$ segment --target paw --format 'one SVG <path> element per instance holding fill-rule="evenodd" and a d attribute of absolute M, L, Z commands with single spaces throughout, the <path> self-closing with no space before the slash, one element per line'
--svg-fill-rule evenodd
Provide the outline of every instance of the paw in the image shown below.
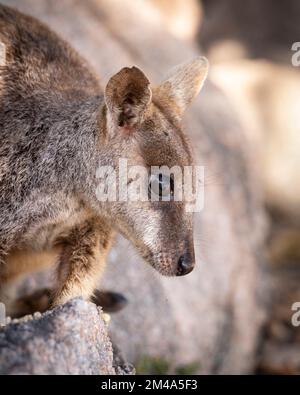
<path fill-rule="evenodd" d="M 127 300 L 122 294 L 108 291 L 102 291 L 96 290 L 91 298 L 91 301 L 97 305 L 102 307 L 103 311 L 109 313 L 113 312 L 117 312 L 121 310 L 126 306 L 128 302 Z"/>
<path fill-rule="evenodd" d="M 37 312 L 44 312 L 50 308 L 52 296 L 52 289 L 44 289 L 38 290 L 33 293 L 29 295 L 26 295 L 16 300 L 13 304 L 12 313 L 12 317 L 17 318 L 30 314 Z"/>

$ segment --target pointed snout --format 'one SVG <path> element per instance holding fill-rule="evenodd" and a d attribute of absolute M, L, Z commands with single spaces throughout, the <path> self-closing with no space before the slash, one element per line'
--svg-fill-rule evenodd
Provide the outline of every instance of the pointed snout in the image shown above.
<path fill-rule="evenodd" d="M 177 265 L 177 269 L 176 276 L 181 276 L 189 274 L 194 268 L 195 264 L 194 255 L 188 252 L 186 252 L 182 255 L 181 255 L 178 261 Z"/>

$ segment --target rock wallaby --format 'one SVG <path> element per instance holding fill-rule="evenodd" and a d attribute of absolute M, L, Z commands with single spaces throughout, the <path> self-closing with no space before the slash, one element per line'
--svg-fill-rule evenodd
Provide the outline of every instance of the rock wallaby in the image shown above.
<path fill-rule="evenodd" d="M 199 92 L 207 75 L 208 64 L 205 58 L 199 57 L 174 68 L 160 85 L 152 87 L 143 72 L 137 67 L 125 67 L 111 77 L 103 91 L 88 64 L 64 41 L 42 23 L 11 8 L 0 5 L 0 247 L 0 300 L 4 300 L 10 285 L 24 275 L 49 265 L 56 265 L 56 286 L 45 305 L 45 295 L 40 291 L 27 300 L 27 304 L 37 310 L 62 304 L 75 297 L 91 298 L 99 281 L 115 233 L 119 232 L 132 242 L 145 261 L 165 276 L 184 275 L 192 271 L 194 264 L 192 213 L 185 211 L 186 201 L 172 200 L 173 188 L 171 177 L 167 179 L 160 173 L 152 179 L 150 187 L 156 183 L 158 200 L 129 201 L 124 199 L 102 200 L 98 198 L 99 169 L 109 167 L 118 171 L 119 160 L 124 157 L 130 166 L 141 166 L 149 172 L 152 166 L 183 167 L 193 164 L 190 146 L 181 126 L 181 119 L 187 106 Z M 27 313 L 21 298 L 11 306 L 12 314 Z M 162 200 L 166 188 L 171 199 Z M 126 187 L 136 180 L 129 177 Z"/>

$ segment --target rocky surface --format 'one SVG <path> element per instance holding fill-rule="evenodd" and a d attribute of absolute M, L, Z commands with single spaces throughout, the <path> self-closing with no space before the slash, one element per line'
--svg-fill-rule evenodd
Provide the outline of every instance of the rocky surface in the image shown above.
<path fill-rule="evenodd" d="M 264 317 L 264 301 L 261 289 L 267 287 L 263 267 L 264 257 L 262 247 L 265 231 L 259 185 L 256 181 L 255 157 L 245 133 L 226 98 L 209 80 L 198 100 L 190 111 L 186 120 L 187 129 L 193 144 L 197 164 L 205 166 L 206 177 L 204 210 L 196 215 L 195 241 L 197 266 L 193 273 L 184 278 L 163 278 L 146 265 L 125 240 L 120 239 L 111 253 L 110 263 L 102 286 L 124 293 L 129 299 L 129 307 L 112 318 L 111 327 L 112 338 L 119 344 L 127 359 L 136 364 L 144 355 L 169 360 L 174 367 L 195 362 L 199 363 L 199 373 L 247 373 L 253 370 L 255 354 Z M 170 67 L 199 54 L 199 50 L 196 45 L 180 41 L 169 34 L 152 6 L 131 0 L 89 0 L 82 2 L 71 0 L 42 0 L 38 2 L 31 0 L 10 0 L 5 2 L 42 19 L 71 43 L 88 59 L 100 77 L 104 86 L 109 76 L 124 66 L 135 64 L 141 67 L 154 83 L 158 83 Z"/>
<path fill-rule="evenodd" d="M 64 306 L 42 314 L 36 314 L 32 317 L 28 316 L 20 320 L 14 320 L 0 331 L 0 374 L 25 374 L 78 375 L 129 374 L 134 370 L 117 355 L 114 361 L 113 348 L 107 333 L 107 327 L 102 317 L 101 310 L 93 304 L 79 299 L 75 299 Z"/>
<path fill-rule="evenodd" d="M 264 60 L 251 60 L 243 59 L 241 60 L 220 62 L 214 66 L 212 73 L 213 77 L 226 92 L 238 111 L 249 136 L 257 148 L 257 163 L 260 169 L 260 176 L 264 191 L 264 198 L 267 206 L 277 215 L 286 217 L 290 222 L 295 224 L 300 223 L 300 185 L 294 181 L 300 178 L 300 128 L 297 120 L 300 97 L 299 93 L 300 85 L 300 74 L 296 67 L 275 64 Z M 274 89 L 274 81 L 276 81 L 276 89 Z"/>

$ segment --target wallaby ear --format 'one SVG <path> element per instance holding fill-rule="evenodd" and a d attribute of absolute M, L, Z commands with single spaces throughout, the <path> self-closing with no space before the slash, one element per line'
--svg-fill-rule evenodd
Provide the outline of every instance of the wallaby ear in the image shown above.
<path fill-rule="evenodd" d="M 199 93 L 207 76 L 209 65 L 208 60 L 204 57 L 198 57 L 190 61 L 181 64 L 171 69 L 166 78 L 156 89 L 156 93 L 164 101 L 168 100 L 173 107 L 176 115 L 181 118 L 186 108 Z"/>
<path fill-rule="evenodd" d="M 125 67 L 112 77 L 107 84 L 105 91 L 105 99 L 109 114 L 114 126 L 118 126 L 127 130 L 131 131 L 142 122 L 143 118 L 151 100 L 152 94 L 149 81 L 142 71 L 134 66 L 130 68 Z"/>

